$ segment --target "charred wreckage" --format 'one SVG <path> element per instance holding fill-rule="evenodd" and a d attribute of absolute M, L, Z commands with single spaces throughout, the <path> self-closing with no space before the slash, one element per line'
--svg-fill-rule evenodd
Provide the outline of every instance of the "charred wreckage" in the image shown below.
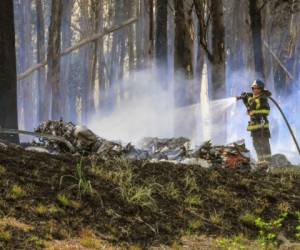
<path fill-rule="evenodd" d="M 189 139 L 183 137 L 166 139 L 151 137 L 143 138 L 136 147 L 130 143 L 124 145 L 120 142 L 107 140 L 98 136 L 86 127 L 77 125 L 70 122 L 58 121 L 53 121 L 49 120 L 40 124 L 33 132 L 0 128 L 0 132 L 4 133 L 32 135 L 39 138 L 39 140 L 21 144 L 25 150 L 53 154 L 61 154 L 68 153 L 85 156 L 90 155 L 95 155 L 105 159 L 110 159 L 114 157 L 124 157 L 130 160 L 148 160 L 152 162 L 162 161 L 171 162 L 177 164 L 198 165 L 205 168 L 221 168 L 245 170 L 250 170 L 255 168 L 256 164 L 250 157 L 250 153 L 243 140 L 222 146 L 215 146 L 209 141 L 204 142 L 202 145 L 192 148 Z M 291 164 L 284 155 L 277 154 L 272 157 L 271 166 L 290 166 Z M 4 141 L 0 141 L 0 148 L 8 149 L 8 144 Z"/>

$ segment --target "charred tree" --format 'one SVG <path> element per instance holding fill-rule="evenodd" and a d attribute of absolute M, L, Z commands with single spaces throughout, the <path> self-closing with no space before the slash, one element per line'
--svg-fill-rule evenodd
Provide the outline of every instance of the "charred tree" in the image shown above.
<path fill-rule="evenodd" d="M 177 77 L 182 78 L 175 81 L 175 88 L 174 86 L 175 94 L 175 105 L 178 107 L 189 105 L 191 102 L 190 97 L 188 94 L 189 89 L 186 80 L 191 80 L 193 77 L 193 43 L 190 30 L 191 30 L 190 22 L 192 17 L 191 16 L 190 9 L 187 9 L 187 2 L 182 0 L 174 0 L 175 14 L 175 37 L 174 60 L 174 67 L 175 73 Z"/>
<path fill-rule="evenodd" d="M 199 22 L 200 29 L 199 34 L 199 38 L 200 44 L 206 53 L 208 59 L 211 65 L 211 90 L 210 96 L 212 100 L 226 97 L 225 79 L 225 34 L 224 19 L 223 4 L 223 0 L 211 0 L 209 5 L 208 1 L 194 0 L 195 7 Z M 213 137 L 217 140 L 217 143 L 226 143 L 226 129 L 217 128 L 213 128 L 212 131 L 214 131 Z M 220 117 L 216 117 L 217 120 L 212 120 L 210 124 L 226 124 L 226 115 L 224 112 Z M 211 21 L 211 51 L 209 45 L 209 41 L 207 40 L 209 27 Z"/>
<path fill-rule="evenodd" d="M 168 14 L 167 5 L 167 1 L 161 0 L 157 0 L 156 3 L 156 35 L 155 52 L 156 60 L 158 64 L 166 65 L 167 61 L 167 18 Z"/>
<path fill-rule="evenodd" d="M 166 74 L 167 66 L 167 56 L 168 51 L 167 40 L 167 26 L 168 10 L 167 8 L 168 2 L 164 0 L 157 0 L 156 3 L 156 29 L 155 54 L 156 64 L 158 69 L 158 73 L 160 77 L 164 77 L 161 80 L 163 89 L 167 89 L 167 72 Z"/>
<path fill-rule="evenodd" d="M 132 25 L 128 27 L 128 41 L 127 45 L 128 49 L 129 67 L 129 73 L 134 70 L 135 66 L 135 39 L 133 38 L 140 39 L 140 34 L 135 37 L 134 36 L 134 35 L 139 33 L 135 32 L 136 30 L 138 25 L 136 25 L 136 29 L 134 31 L 134 26 Z M 139 8 L 139 4 L 138 6 L 135 5 L 135 1 L 132 1 L 128 0 L 130 1 L 126 1 L 127 8 L 128 8 L 127 12 L 128 14 L 128 18 L 131 18 L 134 14 L 136 8 L 140 9 Z M 140 53 L 140 49 L 139 47 L 139 52 L 137 47 L 136 49 L 136 53 L 137 52 L 137 50 L 139 55 Z M 142 20 L 137 21 L 140 23 L 141 21 Z M 137 46 L 137 42 L 136 40 L 136 44 Z"/>
<path fill-rule="evenodd" d="M 90 63 L 89 72 L 89 80 L 90 84 L 88 90 L 88 95 L 87 100 L 88 98 L 87 109 L 88 113 L 87 114 L 87 119 L 89 119 L 91 115 L 95 113 L 94 93 L 96 81 L 96 75 L 98 58 L 97 53 L 98 53 L 99 41 L 96 41 L 92 44 L 91 49 Z M 91 5 L 92 13 L 91 20 L 93 28 L 93 33 L 98 33 L 100 28 L 100 13 L 102 16 L 102 1 L 94 0 L 95 1 L 91 1 L 92 7 Z"/>
<path fill-rule="evenodd" d="M 265 78 L 264 71 L 263 52 L 262 47 L 263 47 L 262 40 L 262 23 L 261 10 L 261 6 L 259 6 L 259 1 L 257 0 L 249 0 L 249 10 L 250 22 L 252 37 L 252 41 L 254 60 L 255 71 L 258 76 L 259 77 L 263 79 Z"/>
<path fill-rule="evenodd" d="M 124 55 L 124 51 L 125 41 L 124 42 L 125 35 L 123 30 L 120 30 L 113 33 L 112 38 L 112 45 L 110 53 L 111 54 L 110 58 L 109 67 L 109 84 L 107 104 L 108 104 L 107 111 L 112 112 L 115 108 L 118 98 L 118 93 L 121 93 L 117 90 L 120 88 L 120 81 L 119 81 L 123 71 L 122 66 L 123 68 L 123 63 L 121 59 Z M 124 18 L 124 12 L 121 11 L 124 9 L 124 0 L 115 0 L 115 7 L 114 11 L 113 20 L 114 24 L 120 23 Z"/>
<path fill-rule="evenodd" d="M 15 4 L 16 16 L 16 20 L 17 54 L 17 71 L 21 72 L 32 65 L 33 61 L 33 48 L 32 46 L 33 42 L 32 25 L 32 16 L 31 1 L 16 1 Z M 19 126 L 26 129 L 30 130 L 33 128 L 35 120 L 34 111 L 34 106 L 33 102 L 34 98 L 33 90 L 34 92 L 33 84 L 34 80 L 32 76 L 31 77 L 18 82 L 18 101 L 19 107 L 18 111 L 19 115 Z"/>
<path fill-rule="evenodd" d="M 47 83 L 47 90 L 51 90 L 52 90 L 51 109 L 51 119 L 60 119 L 63 113 L 62 104 L 62 98 L 60 90 L 60 59 L 59 54 L 60 52 L 61 34 L 62 6 L 62 0 L 53 0 L 51 10 L 51 18 L 49 32 L 48 50 L 47 57 L 48 64 Z M 51 103 L 47 100 L 48 105 Z M 49 91 L 47 97 L 51 92 Z"/>
<path fill-rule="evenodd" d="M 224 97 L 225 93 L 225 34 L 224 19 L 223 4 L 223 0 L 212 0 L 210 5 L 209 12 L 208 9 L 207 2 L 200 0 L 194 0 L 195 7 L 196 11 L 199 21 L 199 38 L 200 44 L 203 49 L 206 53 L 207 57 L 211 63 L 212 79 L 212 86 L 211 95 L 212 99 L 216 99 Z M 208 25 L 211 20 L 212 30 L 211 39 L 212 50 L 210 50 L 207 39 L 208 35 Z"/>
<path fill-rule="evenodd" d="M 233 72 L 237 72 L 245 67 L 243 60 L 243 46 L 240 42 L 239 38 L 243 36 L 239 33 L 240 28 L 243 28 L 243 20 L 245 20 L 244 11 L 243 12 L 244 6 L 244 0 L 240 1 L 232 1 L 229 7 L 228 14 L 228 19 L 225 25 L 233 28 L 227 30 L 225 36 L 227 47 L 229 51 L 227 58 L 228 63 L 230 68 Z M 243 39 L 243 42 L 246 42 L 246 39 Z M 235 14 L 239 12 L 239 15 Z"/>
<path fill-rule="evenodd" d="M 77 95 L 77 109 L 79 121 L 81 123 L 86 123 L 88 116 L 88 102 L 91 84 L 90 74 L 89 76 L 90 71 L 92 51 L 92 45 L 88 44 L 80 49 L 79 53 L 81 58 L 80 62 L 80 71 L 79 78 L 77 84 L 78 91 Z M 89 36 L 93 31 L 93 26 L 90 13 L 89 12 L 89 4 L 87 4 L 86 0 L 79 0 L 80 16 L 80 35 L 83 37 Z"/>
<path fill-rule="evenodd" d="M 43 62 L 45 59 L 46 54 L 45 49 L 45 32 L 44 15 L 42 1 L 40 0 L 35 0 L 36 14 L 36 18 L 37 40 L 37 63 Z M 45 68 L 42 68 L 38 70 L 38 80 L 37 78 L 38 84 L 37 82 L 38 88 L 38 122 L 41 122 L 47 119 L 47 115 L 45 111 L 48 109 L 45 107 L 46 103 L 44 100 L 46 93 L 45 94 L 46 78 L 46 73 Z"/>
<path fill-rule="evenodd" d="M 60 80 L 62 88 L 62 94 L 63 98 L 62 103 L 62 108 L 63 108 L 62 112 L 64 115 L 64 119 L 68 121 L 70 120 L 75 122 L 76 120 L 74 116 L 76 112 L 75 107 L 76 105 L 73 88 L 74 83 L 70 80 L 71 68 L 72 55 L 70 54 L 61 58 L 61 64 L 64 68 L 63 72 L 61 72 L 60 76 Z M 71 20 L 74 1 L 72 0 L 64 0 L 63 3 L 62 24 L 61 28 L 62 30 L 61 35 L 62 33 L 62 49 L 64 50 L 71 47 L 73 34 L 71 27 Z"/>
<path fill-rule="evenodd" d="M 104 40 L 105 39 L 101 38 L 98 41 L 98 75 L 99 95 L 99 104 L 98 108 L 100 112 L 103 112 L 105 100 L 105 90 L 106 92 L 105 85 L 105 74 L 104 67 L 105 69 L 104 50 Z M 103 33 L 104 25 L 104 7 L 103 0 L 100 0 L 99 19 L 99 31 Z"/>
<path fill-rule="evenodd" d="M 212 62 L 212 94 L 211 92 L 212 99 L 224 98 L 225 94 L 225 35 L 224 19 L 223 4 L 223 0 L 211 0 L 211 6 L 210 11 L 211 9 L 212 27 L 212 53 L 213 57 Z"/>
<path fill-rule="evenodd" d="M 192 18 L 191 13 L 191 6 L 190 1 L 178 0 L 174 0 L 175 18 L 174 16 L 175 30 L 174 53 L 174 104 L 177 109 L 181 107 L 187 106 L 192 104 L 193 100 L 193 88 L 192 84 L 193 72 L 193 42 L 191 34 L 192 27 L 191 26 L 191 22 Z M 187 119 L 183 120 L 181 113 L 176 113 L 174 119 L 175 117 L 174 126 L 174 131 L 177 137 L 178 136 L 192 137 L 192 132 L 191 127 L 195 127 L 195 120 L 191 115 L 187 115 Z"/>
<path fill-rule="evenodd" d="M 148 1 L 138 0 L 138 6 L 136 7 L 136 11 L 132 13 L 135 13 L 139 20 L 136 25 L 135 36 L 135 55 L 134 53 L 135 61 L 135 68 L 140 69 L 144 67 L 145 67 L 145 63 L 147 60 L 147 46 L 146 42 L 148 42 L 148 34 L 149 22 L 147 21 L 149 17 L 148 6 Z"/>
<path fill-rule="evenodd" d="M 155 0 L 149 0 L 149 33 L 149 38 L 148 53 L 149 59 L 150 61 L 153 57 L 154 52 L 154 10 L 154 5 L 153 1 Z"/>
<path fill-rule="evenodd" d="M 0 3 L 0 59 L 1 57 L 0 66 L 0 126 L 6 128 L 18 129 L 17 106 L 17 93 L 16 70 L 16 63 L 15 40 L 14 22 L 13 5 L 13 0 L 1 0 Z M 15 143 L 19 143 L 19 139 L 17 135 L 4 135 L 0 134 L 1 138 Z"/>
<path fill-rule="evenodd" d="M 277 36 L 281 38 L 277 41 L 278 47 L 276 54 L 278 57 L 278 62 L 274 66 L 274 85 L 276 92 L 279 96 L 284 96 L 291 93 L 293 90 L 293 79 L 296 75 L 297 55 L 297 48 L 299 43 L 300 37 L 300 31 L 298 23 L 300 19 L 300 15 L 298 7 L 298 1 L 293 0 L 289 3 L 281 4 L 280 9 L 274 13 L 275 15 L 274 20 L 277 16 L 277 19 L 273 21 L 276 22 L 276 27 L 280 32 Z M 274 32 L 275 27 L 273 27 L 273 34 Z M 273 4 L 273 8 L 277 5 Z"/>

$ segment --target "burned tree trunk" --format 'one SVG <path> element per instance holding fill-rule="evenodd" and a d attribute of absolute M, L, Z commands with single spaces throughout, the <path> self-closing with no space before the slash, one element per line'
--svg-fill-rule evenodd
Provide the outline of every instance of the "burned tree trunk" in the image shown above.
<path fill-rule="evenodd" d="M 60 89 L 60 60 L 59 56 L 60 50 L 61 34 L 60 30 L 62 17 L 62 0 L 53 0 L 52 2 L 51 15 L 51 19 L 49 33 L 48 50 L 47 59 L 48 63 L 47 84 L 47 90 L 52 90 L 52 100 L 51 119 L 57 119 L 61 118 L 62 112 L 63 112 L 61 102 L 62 99 Z M 48 105 L 51 103 L 47 100 Z M 47 96 L 51 93 L 47 91 L 48 95 Z"/>
<path fill-rule="evenodd" d="M 207 8 L 208 4 L 201 0 L 194 0 L 196 12 L 199 20 L 200 31 L 199 32 L 199 37 L 200 43 L 207 56 L 211 64 L 211 99 L 215 100 L 226 96 L 225 85 L 225 34 L 224 21 L 223 4 L 223 0 L 211 0 L 210 6 L 211 24 L 212 25 L 211 30 L 212 34 L 211 39 L 212 50 L 210 50 L 207 39 L 208 27 L 208 21 L 206 16 L 209 16 Z M 211 126 L 216 124 L 220 124 L 225 125 L 221 128 L 217 127 L 212 128 L 213 133 L 213 137 L 217 143 L 226 143 L 226 115 L 225 113 L 218 117 L 214 117 L 211 121 Z"/>
<path fill-rule="evenodd" d="M 104 50 L 104 40 L 105 39 L 101 38 L 98 41 L 98 74 L 99 94 L 99 104 L 98 109 L 102 112 L 104 107 L 105 101 L 105 90 L 106 92 L 105 85 L 105 74 L 104 67 L 105 69 Z M 103 33 L 104 25 L 104 15 L 103 0 L 100 0 L 99 19 L 99 31 Z"/>
<path fill-rule="evenodd" d="M 187 2 L 180 0 L 174 0 L 175 10 L 175 37 L 174 60 L 174 67 L 175 73 L 180 79 L 176 80 L 174 89 L 175 93 L 175 104 L 177 107 L 184 106 L 190 104 L 188 93 L 188 87 L 185 80 L 191 80 L 193 76 L 193 43 L 190 31 L 190 26 L 191 14 L 187 8 Z"/>
<path fill-rule="evenodd" d="M 255 69 L 257 76 L 263 79 L 265 78 L 264 73 L 263 53 L 262 50 L 262 23 L 261 10 L 259 6 L 259 1 L 257 0 L 249 0 L 249 13 L 251 25 L 252 40 L 253 48 L 254 59 Z"/>
<path fill-rule="evenodd" d="M 87 119 L 89 119 L 91 115 L 95 113 L 94 91 L 95 90 L 96 76 L 98 57 L 97 55 L 98 51 L 99 43 L 100 42 L 96 41 L 92 44 L 90 57 L 89 78 L 89 84 L 87 100 L 88 101 L 87 106 Z M 100 1 L 92 1 L 92 19 L 93 29 L 94 33 L 95 33 L 99 32 L 100 22 L 101 21 L 99 17 L 102 12 L 102 4 L 104 4 Z"/>
<path fill-rule="evenodd" d="M 211 62 L 211 81 L 212 87 L 211 96 L 213 100 L 224 98 L 226 96 L 225 79 L 225 34 L 224 21 L 223 4 L 223 0 L 212 0 L 211 4 L 212 30 L 212 52 L 213 58 Z M 211 116 L 212 134 L 213 138 L 215 142 L 220 144 L 226 143 L 226 113 L 222 113 L 219 117 Z"/>
<path fill-rule="evenodd" d="M 133 71 L 135 67 L 135 49 L 134 47 L 135 43 L 134 34 L 139 34 L 138 33 L 137 31 L 138 25 L 136 25 L 135 33 L 134 32 L 134 27 L 133 25 L 128 27 L 128 51 L 129 69 L 129 73 Z M 129 1 L 131 0 L 125 2 L 128 8 L 127 12 L 128 14 L 128 18 L 132 17 L 134 14 L 134 10 L 137 8 L 139 8 L 139 2 L 137 7 L 135 4 L 135 1 Z M 136 54 L 140 54 L 140 49 L 136 48 Z M 140 39 L 140 34 L 135 36 L 136 40 L 139 39 Z M 141 21 L 142 20 L 139 20 L 139 24 Z M 137 45 L 137 40 L 136 43 Z"/>
<path fill-rule="evenodd" d="M 112 112 L 115 108 L 117 103 L 118 97 L 118 90 L 120 86 L 119 81 L 118 81 L 122 70 L 121 67 L 122 67 L 122 63 L 120 63 L 120 57 L 122 57 L 122 51 L 124 44 L 124 32 L 125 31 L 121 30 L 120 31 L 114 32 L 112 38 L 111 56 L 109 68 L 110 68 L 109 75 L 109 84 L 107 104 L 108 104 L 107 111 Z M 116 0 L 114 13 L 113 20 L 114 23 L 120 23 L 123 18 L 124 18 L 124 13 L 123 15 L 122 10 L 125 6 L 124 5 L 124 0 Z"/>
<path fill-rule="evenodd" d="M 74 83 L 70 80 L 72 53 L 61 58 L 61 64 L 64 68 L 63 72 L 60 73 L 61 79 L 62 91 L 63 95 L 63 99 L 62 103 L 64 110 L 63 108 L 64 119 L 70 121 L 75 121 L 74 117 L 76 113 L 72 110 L 76 105 L 74 95 L 71 90 Z M 64 50 L 72 46 L 72 42 L 71 44 L 73 34 L 71 27 L 71 20 L 74 1 L 72 0 L 64 0 L 63 2 L 62 25 L 61 30 L 62 28 L 62 49 Z"/>
<path fill-rule="evenodd" d="M 16 63 L 15 40 L 14 22 L 13 5 L 13 0 L 1 0 L 0 3 L 0 59 L 1 57 L 0 66 L 0 126 L 6 128 L 11 128 L 18 129 L 17 108 L 17 93 L 16 70 Z M 4 139 L 8 140 L 15 143 L 19 142 L 18 135 L 0 135 Z"/>
<path fill-rule="evenodd" d="M 190 1 L 174 0 L 175 14 L 175 30 L 174 53 L 174 71 L 175 75 L 174 86 L 174 104 L 176 108 L 178 108 L 190 105 L 193 101 L 193 88 L 192 84 L 193 72 L 193 41 L 191 35 L 191 26 L 190 26 L 192 18 L 190 10 L 191 10 L 191 6 Z M 195 127 L 195 122 L 194 117 L 190 114 L 186 114 L 186 119 L 182 120 L 182 116 L 180 113 L 176 113 L 175 117 L 174 126 L 174 131 L 176 136 L 183 136 L 191 138 L 193 133 L 190 127 Z"/>
<path fill-rule="evenodd" d="M 211 95 L 212 99 L 217 99 L 225 96 L 225 34 L 224 21 L 223 4 L 223 0 L 212 0 L 211 2 L 209 15 L 208 15 L 207 10 L 205 10 L 207 2 L 203 2 L 202 0 L 194 0 L 195 7 L 196 11 L 199 21 L 199 38 L 200 44 L 205 52 L 211 64 L 212 78 L 212 86 Z M 205 17 L 211 15 L 212 35 L 212 52 L 209 48 L 209 42 L 207 41 L 208 25 L 208 21 Z"/>
<path fill-rule="evenodd" d="M 78 97 L 78 104 L 77 108 L 79 120 L 82 123 L 86 123 L 88 118 L 89 95 L 91 86 L 90 72 L 92 53 L 92 44 L 88 44 L 80 49 L 80 52 L 79 52 L 81 60 L 80 61 L 80 68 L 81 66 L 79 77 L 78 88 L 79 86 Z M 89 12 L 89 6 L 85 0 L 79 0 L 80 16 L 80 21 L 79 21 L 81 33 L 82 36 L 85 37 L 94 32 L 93 25 L 91 20 L 91 16 Z"/>
<path fill-rule="evenodd" d="M 148 53 L 149 59 L 150 61 L 153 57 L 154 45 L 154 11 L 153 13 L 154 5 L 153 0 L 149 0 L 149 33 L 149 40 Z"/>
<path fill-rule="evenodd" d="M 284 9 L 280 11 L 280 15 L 284 14 L 285 18 L 280 18 L 279 14 L 277 17 L 282 25 L 282 30 L 280 30 L 281 35 L 280 38 L 278 52 L 275 53 L 278 55 L 278 60 L 274 68 L 274 85 L 276 92 L 279 96 L 284 96 L 292 92 L 294 87 L 292 83 L 296 74 L 297 54 L 297 44 L 299 44 L 299 37 L 300 29 L 298 24 L 300 19 L 300 15 L 297 7 L 298 3 L 294 0 L 290 3 L 285 5 Z"/>
<path fill-rule="evenodd" d="M 17 56 L 18 60 L 17 68 L 18 72 L 21 72 L 32 65 L 33 61 L 32 34 L 31 5 L 31 1 L 15 1 L 16 19 L 16 35 L 18 39 L 17 44 Z M 18 111 L 19 115 L 19 123 L 20 127 L 24 128 L 29 130 L 33 128 L 34 124 L 34 105 L 33 98 L 34 100 L 33 87 L 33 79 L 32 75 L 29 79 L 25 79 L 19 82 L 18 87 L 18 101 L 19 107 Z"/>
<path fill-rule="evenodd" d="M 45 36 L 44 19 L 42 2 L 41 0 L 37 0 L 35 1 L 36 7 L 36 20 L 37 38 L 37 63 L 43 62 L 45 59 Z M 38 123 L 47 119 L 47 115 L 45 111 L 48 108 L 45 108 L 46 102 L 44 102 L 45 95 L 46 95 L 45 91 L 46 79 L 46 72 L 44 68 L 42 68 L 38 70 L 38 84 L 37 82 L 38 88 Z"/>
<path fill-rule="evenodd" d="M 223 4 L 223 0 L 212 0 L 211 3 L 212 30 L 212 52 L 213 56 L 212 65 L 212 91 L 211 95 L 213 100 L 215 99 L 224 98 L 225 94 L 225 35 L 224 21 Z"/>
<path fill-rule="evenodd" d="M 167 8 L 168 2 L 164 0 L 157 0 L 156 3 L 156 33 L 155 54 L 157 67 L 159 76 L 163 77 L 162 82 L 162 87 L 167 90 L 167 76 L 166 72 L 167 68 L 167 55 L 168 51 L 167 40 L 167 26 L 168 10 Z"/>
<path fill-rule="evenodd" d="M 158 64 L 166 65 L 167 61 L 167 18 L 168 14 L 167 7 L 167 1 L 161 0 L 157 0 L 156 3 L 156 37 L 155 52 L 156 60 Z"/>

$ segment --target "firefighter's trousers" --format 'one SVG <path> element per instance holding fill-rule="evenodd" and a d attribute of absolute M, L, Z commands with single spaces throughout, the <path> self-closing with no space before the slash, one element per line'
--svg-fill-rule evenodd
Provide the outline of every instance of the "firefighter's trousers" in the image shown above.
<path fill-rule="evenodd" d="M 270 132 L 265 130 L 261 131 L 252 132 L 253 145 L 255 149 L 257 156 L 258 160 L 260 161 L 265 160 L 270 161 L 271 157 L 271 149 L 269 140 L 270 138 Z"/>

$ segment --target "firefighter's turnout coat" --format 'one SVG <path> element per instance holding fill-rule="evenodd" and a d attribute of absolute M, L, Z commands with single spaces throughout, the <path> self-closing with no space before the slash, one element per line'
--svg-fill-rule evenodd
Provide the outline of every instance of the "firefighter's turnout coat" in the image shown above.
<path fill-rule="evenodd" d="M 247 111 L 250 117 L 250 120 L 248 124 L 247 130 L 251 132 L 251 135 L 253 139 L 253 144 L 257 154 L 259 160 L 265 160 L 271 158 L 271 150 L 269 141 L 270 135 L 268 116 L 270 112 L 270 108 L 267 97 L 272 94 L 268 91 L 264 90 L 262 94 L 254 97 L 252 93 L 243 93 L 241 97 L 244 103 L 247 108 Z"/>
<path fill-rule="evenodd" d="M 242 95 L 242 99 L 244 103 L 247 108 L 247 111 L 250 117 L 250 120 L 247 127 L 247 130 L 250 131 L 252 136 L 253 136 L 259 133 L 263 133 L 265 136 L 270 137 L 270 133 L 269 126 L 268 116 L 270 112 L 270 107 L 268 101 L 267 96 L 270 92 L 265 91 L 266 93 L 263 92 L 263 94 L 254 98 L 253 93 L 243 93 Z"/>

